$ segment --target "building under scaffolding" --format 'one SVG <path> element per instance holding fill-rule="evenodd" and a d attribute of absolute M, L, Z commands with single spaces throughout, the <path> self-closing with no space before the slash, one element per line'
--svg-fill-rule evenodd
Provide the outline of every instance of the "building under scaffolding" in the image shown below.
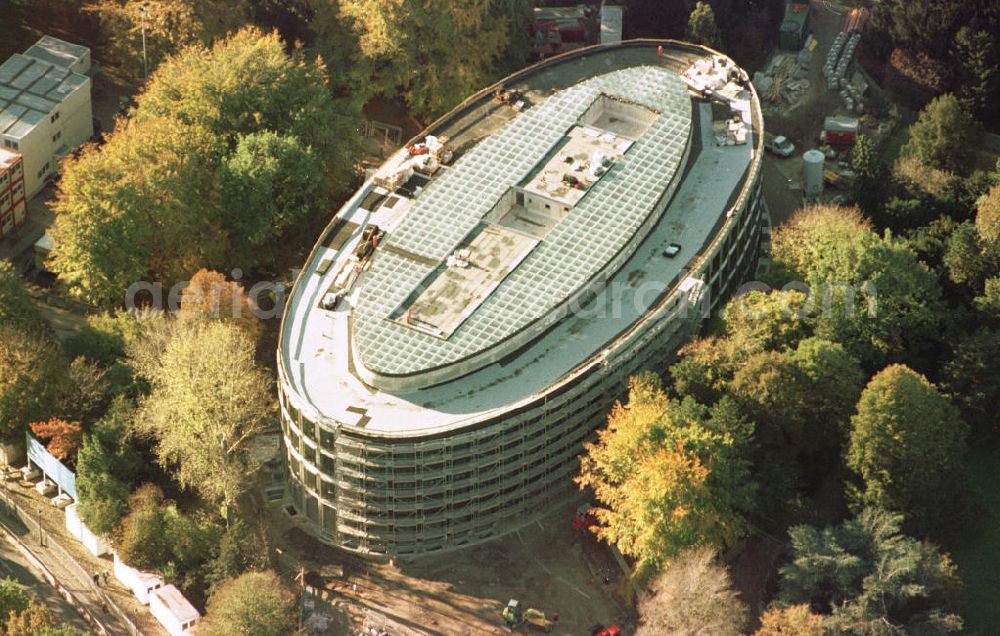
<path fill-rule="evenodd" d="M 727 58 L 705 48 L 671 41 L 631 41 L 581 49 L 525 69 L 467 100 L 389 158 L 335 216 L 313 250 L 285 308 L 278 355 L 280 399 L 289 478 L 288 505 L 305 529 L 333 545 L 366 555 L 417 555 L 481 543 L 527 524 L 571 491 L 581 448 L 622 393 L 628 376 L 644 369 L 661 369 L 673 351 L 700 327 L 705 314 L 755 270 L 764 216 L 759 194 L 763 133 L 758 100 L 744 73 Z"/>

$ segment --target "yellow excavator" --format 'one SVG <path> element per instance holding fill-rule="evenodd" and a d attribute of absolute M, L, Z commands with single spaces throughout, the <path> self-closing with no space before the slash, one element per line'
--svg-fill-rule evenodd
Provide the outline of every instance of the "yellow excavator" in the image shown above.
<path fill-rule="evenodd" d="M 531 608 L 522 608 L 521 602 L 512 598 L 502 612 L 502 616 L 508 628 L 513 631 L 525 624 L 530 630 L 549 634 L 552 630 L 552 621 L 546 618 L 545 613 L 539 610 Z"/>

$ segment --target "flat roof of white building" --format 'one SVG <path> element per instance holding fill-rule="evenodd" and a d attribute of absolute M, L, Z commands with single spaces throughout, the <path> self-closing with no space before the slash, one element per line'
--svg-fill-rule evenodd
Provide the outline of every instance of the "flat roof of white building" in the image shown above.
<path fill-rule="evenodd" d="M 183 624 L 200 617 L 200 613 L 181 593 L 174 585 L 170 584 L 151 591 L 150 596 L 155 596 L 158 601 L 175 617 L 178 623 Z"/>
<path fill-rule="evenodd" d="M 86 48 L 46 36 L 22 54 L 15 53 L 0 65 L 0 133 L 15 139 L 22 138 L 47 117 L 68 97 L 77 89 L 90 81 L 87 76 L 70 71 L 69 67 L 75 60 L 73 53 L 80 49 L 86 52 Z"/>
<path fill-rule="evenodd" d="M 602 271 L 621 250 L 634 250 L 636 235 L 678 174 L 691 132 L 691 102 L 686 87 L 674 72 L 653 66 L 640 66 L 603 73 L 560 91 L 522 113 L 471 149 L 427 185 L 398 227 L 386 239 L 364 281 L 355 311 L 353 329 L 361 364 L 383 375 L 408 375 L 442 367 L 495 346 L 549 314 Z M 522 183 L 526 191 L 549 197 L 553 206 L 570 208 L 530 253 L 516 263 L 502 263 L 503 278 L 484 297 L 476 299 L 477 306 L 457 328 L 438 338 L 393 319 L 406 309 L 408 298 L 429 286 L 448 257 L 476 238 L 485 217 L 512 187 Z M 646 128 L 634 142 L 620 133 L 603 113 L 617 102 L 648 112 Z M 588 162 L 596 151 L 611 160 L 606 172 L 598 177 L 574 165 Z M 454 302 L 469 302 L 459 286 L 455 286 Z M 576 185 L 566 185 L 565 178 L 572 178 Z"/>
<path fill-rule="evenodd" d="M 280 347 L 282 379 L 308 418 L 377 436 L 402 437 L 450 431 L 531 401 L 594 360 L 683 282 L 684 274 L 717 234 L 744 187 L 757 144 L 751 126 L 756 106 L 750 90 L 730 103 L 746 122 L 747 144 L 720 146 L 711 103 L 692 98 L 677 76 L 702 54 L 670 46 L 661 58 L 653 46 L 597 47 L 589 55 L 544 67 L 515 85 L 535 105 L 523 113 L 485 101 L 432 131 L 467 151 L 454 163 L 429 179 L 375 252 L 372 269 L 360 272 L 345 301 L 330 310 L 320 305 L 339 269 L 360 242 L 364 225 L 385 216 L 384 202 L 405 194 L 384 192 L 370 180 L 344 205 L 302 272 L 286 308 Z M 548 166 L 584 113 L 601 95 L 614 96 L 655 112 L 651 121 L 622 122 L 641 134 L 553 228 L 545 229 L 538 245 L 511 243 L 506 258 L 530 249 L 496 289 L 482 300 L 463 296 L 468 289 L 487 290 L 492 282 L 488 271 L 465 276 L 451 287 L 466 306 L 451 308 L 454 331 L 448 336 L 426 333 L 401 323 L 399 311 L 409 295 L 444 302 L 446 284 L 429 277 L 470 233 L 481 232 L 485 215 L 510 187 L 524 187 L 538 166 Z M 375 360 L 391 369 L 421 368 L 447 360 L 458 351 L 475 351 L 549 312 L 554 303 L 594 277 L 615 254 L 621 254 L 620 266 L 602 273 L 605 292 L 585 302 L 510 354 L 461 375 L 420 389 L 382 390 L 361 380 L 357 367 Z M 662 250 L 672 242 L 683 246 L 677 258 L 665 258 Z M 484 166 L 479 160 L 500 152 L 502 168 Z M 661 195 L 668 201 L 661 215 L 651 217 Z M 361 346 L 363 360 L 352 354 L 352 340 Z M 636 228 L 646 220 L 652 221 L 644 233 Z M 514 225 L 501 219 L 495 225 L 509 229 Z M 544 248 L 551 252 L 544 260 L 538 256 Z"/>

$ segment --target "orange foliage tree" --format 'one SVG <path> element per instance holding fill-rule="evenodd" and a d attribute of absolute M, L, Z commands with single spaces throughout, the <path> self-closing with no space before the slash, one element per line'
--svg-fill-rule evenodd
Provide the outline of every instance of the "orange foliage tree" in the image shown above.
<path fill-rule="evenodd" d="M 82 444 L 83 432 L 79 422 L 70 422 L 55 418 L 44 421 L 31 423 L 30 427 L 37 438 L 47 442 L 47 451 L 61 461 L 75 462 L 77 452 Z"/>
<path fill-rule="evenodd" d="M 263 325 L 255 315 L 256 305 L 246 294 L 242 285 L 235 281 L 228 281 L 223 273 L 202 268 L 192 276 L 187 287 L 182 292 L 180 309 L 182 318 L 190 320 L 220 320 L 234 323 L 246 331 L 256 342 L 263 330 Z"/>

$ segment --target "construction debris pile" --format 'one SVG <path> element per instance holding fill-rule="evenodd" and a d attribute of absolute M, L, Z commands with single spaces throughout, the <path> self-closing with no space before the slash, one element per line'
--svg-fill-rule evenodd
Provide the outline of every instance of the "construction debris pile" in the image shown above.
<path fill-rule="evenodd" d="M 808 61 L 803 62 L 800 56 L 793 54 L 779 54 L 774 56 L 766 71 L 756 73 L 754 77 L 754 83 L 759 95 L 764 102 L 780 108 L 785 108 L 796 105 L 809 87 L 809 81 L 806 77 Z"/>
<path fill-rule="evenodd" d="M 853 61 L 856 51 L 861 39 L 861 32 L 867 20 L 869 13 L 868 9 L 853 9 L 848 15 L 845 25 L 844 30 L 838 33 L 828 53 L 823 71 L 831 90 L 840 90 L 841 97 L 848 112 L 861 113 L 863 109 L 863 92 L 858 86 L 848 80 L 848 71 Z"/>

